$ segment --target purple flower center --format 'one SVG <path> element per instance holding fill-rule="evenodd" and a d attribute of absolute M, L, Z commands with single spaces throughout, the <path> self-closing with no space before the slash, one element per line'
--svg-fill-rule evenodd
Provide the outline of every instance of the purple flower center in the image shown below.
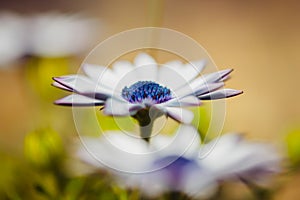
<path fill-rule="evenodd" d="M 148 100 L 152 102 L 157 104 L 165 102 L 171 99 L 172 99 L 171 90 L 166 87 L 164 87 L 154 82 L 150 81 L 139 81 L 128 87 L 124 87 L 122 91 L 122 97 L 131 103 L 141 103 L 145 100 Z"/>

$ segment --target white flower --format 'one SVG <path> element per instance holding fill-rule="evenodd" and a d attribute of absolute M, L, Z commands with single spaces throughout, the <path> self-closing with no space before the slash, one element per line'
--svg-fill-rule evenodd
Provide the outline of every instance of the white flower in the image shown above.
<path fill-rule="evenodd" d="M 85 148 L 80 147 L 78 153 L 79 157 L 84 161 L 98 167 L 111 171 L 117 179 L 120 185 L 131 188 L 138 188 L 146 195 L 154 197 L 166 192 L 173 191 L 183 192 L 190 196 L 205 196 L 210 195 L 215 191 L 219 181 L 224 181 L 237 178 L 256 183 L 265 179 L 268 175 L 279 172 L 279 164 L 280 160 L 273 148 L 262 144 L 246 142 L 238 134 L 229 134 L 221 137 L 217 143 L 215 140 L 206 145 L 200 145 L 200 139 L 196 130 L 190 126 L 182 125 L 174 136 L 166 136 L 160 135 L 154 136 L 149 144 L 143 140 L 116 132 L 105 133 L 100 139 L 84 138 L 83 141 Z"/>
<path fill-rule="evenodd" d="M 71 15 L 55 13 L 47 13 L 34 16 L 30 19 L 28 30 L 29 30 L 28 36 L 29 40 L 29 54 L 34 55 L 46 57 L 58 57 L 74 55 L 81 53 L 91 47 L 91 45 L 99 32 L 98 28 L 100 24 L 96 21 L 88 18 L 84 18 L 78 15 Z"/>
<path fill-rule="evenodd" d="M 173 61 L 166 63 L 160 67 L 152 57 L 144 53 L 142 53 L 136 56 L 133 64 L 126 61 L 114 62 L 112 69 L 106 67 L 87 64 L 83 64 L 83 70 L 87 76 L 79 75 L 70 75 L 59 77 L 55 77 L 53 85 L 60 88 L 75 93 L 57 101 L 55 103 L 60 105 L 77 106 L 93 106 L 95 105 L 104 106 L 104 113 L 108 115 L 119 116 L 135 116 L 141 114 L 140 110 L 156 113 L 163 113 L 176 120 L 183 123 L 190 123 L 193 118 L 193 113 L 181 107 L 198 106 L 202 103 L 201 100 L 210 100 L 231 97 L 242 93 L 242 91 L 230 89 L 221 89 L 224 85 L 223 81 L 227 79 L 232 70 L 228 69 L 213 73 L 204 75 L 199 77 L 199 75 L 205 66 L 205 61 L 202 60 L 184 64 L 179 61 Z"/>
<path fill-rule="evenodd" d="M 2 13 L 0 16 L 0 50 L 0 67 L 6 67 L 8 66 L 25 55 L 26 47 L 25 40 L 26 42 L 25 35 L 25 21 L 21 17 L 11 13 Z"/>
<path fill-rule="evenodd" d="M 169 191 L 182 191 L 190 195 L 205 195 L 215 188 L 216 184 L 216 180 L 213 174 L 206 170 L 202 170 L 201 166 L 198 163 L 198 152 L 200 143 L 200 139 L 198 133 L 193 127 L 184 125 L 180 127 L 177 133 L 173 137 L 158 135 L 154 137 L 149 144 L 139 138 L 126 135 L 120 132 L 107 132 L 100 138 L 83 138 L 84 147 L 80 147 L 78 151 L 78 156 L 84 161 L 94 166 L 103 169 L 108 170 L 114 174 L 118 182 L 121 186 L 140 189 L 145 195 L 154 197 Z"/>
<path fill-rule="evenodd" d="M 212 141 L 208 144 L 202 147 L 200 151 L 200 161 L 202 164 L 202 166 L 209 169 L 221 179 L 219 180 L 230 178 L 248 180 L 257 184 L 263 184 L 267 176 L 276 173 L 280 172 L 280 158 L 276 150 L 273 146 L 261 143 L 254 143 L 246 142 L 242 136 L 238 134 L 227 134 L 223 136 Z"/>

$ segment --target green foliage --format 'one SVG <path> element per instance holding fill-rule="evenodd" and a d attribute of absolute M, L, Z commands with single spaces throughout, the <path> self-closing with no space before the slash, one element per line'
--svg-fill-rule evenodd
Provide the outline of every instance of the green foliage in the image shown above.
<path fill-rule="evenodd" d="M 132 131 L 137 123 L 133 118 L 129 117 L 108 117 L 103 114 L 102 111 L 97 111 L 97 117 L 99 125 L 102 131 L 117 130 L 121 130 Z"/>
<path fill-rule="evenodd" d="M 1 152 L 0 157 L 0 163 L 1 161 L 0 170 L 0 199 L 21 199 L 21 194 L 23 191 L 26 195 L 28 192 L 28 185 L 22 182 L 26 180 L 26 176 L 27 168 L 24 167 L 24 163 L 20 160 L 20 158 L 13 156 L 9 156 Z"/>
<path fill-rule="evenodd" d="M 59 94 L 58 90 L 51 86 L 52 81 L 52 77 L 64 75 L 68 74 L 70 70 L 71 64 L 70 59 L 65 57 L 59 58 L 49 58 L 31 57 L 29 61 L 27 66 L 26 71 L 27 78 L 32 89 L 38 96 L 43 98 L 43 99 L 52 101 L 58 98 Z"/>
<path fill-rule="evenodd" d="M 19 179 L 22 177 L 12 176 L 11 177 L 12 171 L 3 182 L 3 187 L 8 181 L 11 186 L 15 187 L 19 184 L 29 187 L 27 192 L 23 192 L 27 195 L 22 194 L 20 188 L 19 190 L 8 188 L 7 191 L 11 191 L 9 195 L 14 197 L 11 199 L 31 199 L 52 200 L 56 199 L 71 200 L 83 199 L 94 200 L 102 199 L 115 200 L 119 199 L 119 194 L 116 194 L 114 190 L 113 183 L 109 174 L 104 172 L 99 171 L 93 174 L 85 174 L 78 176 L 72 175 L 68 172 L 73 165 L 66 165 L 65 155 L 66 153 L 62 143 L 62 138 L 51 127 L 34 131 L 28 134 L 25 139 L 24 152 L 25 150 L 25 158 L 29 161 L 22 164 L 28 167 L 29 171 L 25 173 L 20 171 L 20 173 L 31 178 L 28 179 Z M 18 168 L 18 166 L 13 163 L 7 167 L 11 171 Z"/>
<path fill-rule="evenodd" d="M 50 166 L 56 166 L 61 160 L 64 154 L 64 150 L 61 138 L 60 137 L 55 131 L 50 128 L 46 128 L 44 129 L 40 129 L 32 132 L 28 134 L 27 135 L 25 139 L 24 150 L 25 156 L 30 163 L 31 164 L 35 167 L 40 168 L 46 168 Z"/>
<path fill-rule="evenodd" d="M 211 139 L 213 138 L 209 138 L 208 131 L 211 121 L 210 105 L 209 103 L 205 103 L 205 104 L 199 107 L 196 107 L 192 108 L 192 110 L 194 114 L 194 118 L 192 122 L 192 125 L 197 128 L 197 129 L 200 134 L 202 141 L 204 141 L 204 139 Z"/>
<path fill-rule="evenodd" d="M 294 129 L 290 131 L 289 131 L 286 137 L 286 141 L 287 151 L 288 155 L 293 166 L 299 168 L 300 166 L 300 129 Z"/>

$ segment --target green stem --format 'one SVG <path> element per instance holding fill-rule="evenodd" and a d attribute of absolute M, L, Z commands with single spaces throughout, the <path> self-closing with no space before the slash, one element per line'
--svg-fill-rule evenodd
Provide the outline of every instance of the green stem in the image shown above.
<path fill-rule="evenodd" d="M 160 27 L 162 24 L 163 15 L 164 5 L 164 0 L 148 0 L 147 10 L 148 12 L 148 26 L 156 27 Z"/>
<path fill-rule="evenodd" d="M 150 140 L 151 135 L 154 122 L 155 119 L 151 119 L 149 111 L 149 109 L 145 109 L 141 110 L 134 116 L 137 121 L 138 121 L 140 129 L 140 134 L 141 138 L 145 140 L 147 142 L 151 141 Z"/>
<path fill-rule="evenodd" d="M 142 126 L 140 123 L 140 134 L 141 138 L 145 140 L 146 142 L 150 142 L 150 139 L 152 131 L 153 125 L 153 121 L 151 121 L 148 125 Z"/>
<path fill-rule="evenodd" d="M 149 143 L 153 128 L 154 122 L 158 117 L 162 115 L 161 111 L 155 109 L 151 109 L 147 108 L 137 112 L 137 114 L 133 116 L 138 122 L 140 127 L 140 134 L 141 138 L 145 140 L 148 144 Z"/>

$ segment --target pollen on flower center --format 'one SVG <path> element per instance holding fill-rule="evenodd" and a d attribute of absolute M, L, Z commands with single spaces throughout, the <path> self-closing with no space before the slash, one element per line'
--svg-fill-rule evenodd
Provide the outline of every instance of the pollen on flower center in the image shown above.
<path fill-rule="evenodd" d="M 122 89 L 122 97 L 131 103 L 140 103 L 144 101 L 145 100 L 151 100 L 149 101 L 159 104 L 157 103 L 162 103 L 172 99 L 171 90 L 166 87 L 164 87 L 152 81 L 139 81 L 128 87 L 127 86 Z"/>

